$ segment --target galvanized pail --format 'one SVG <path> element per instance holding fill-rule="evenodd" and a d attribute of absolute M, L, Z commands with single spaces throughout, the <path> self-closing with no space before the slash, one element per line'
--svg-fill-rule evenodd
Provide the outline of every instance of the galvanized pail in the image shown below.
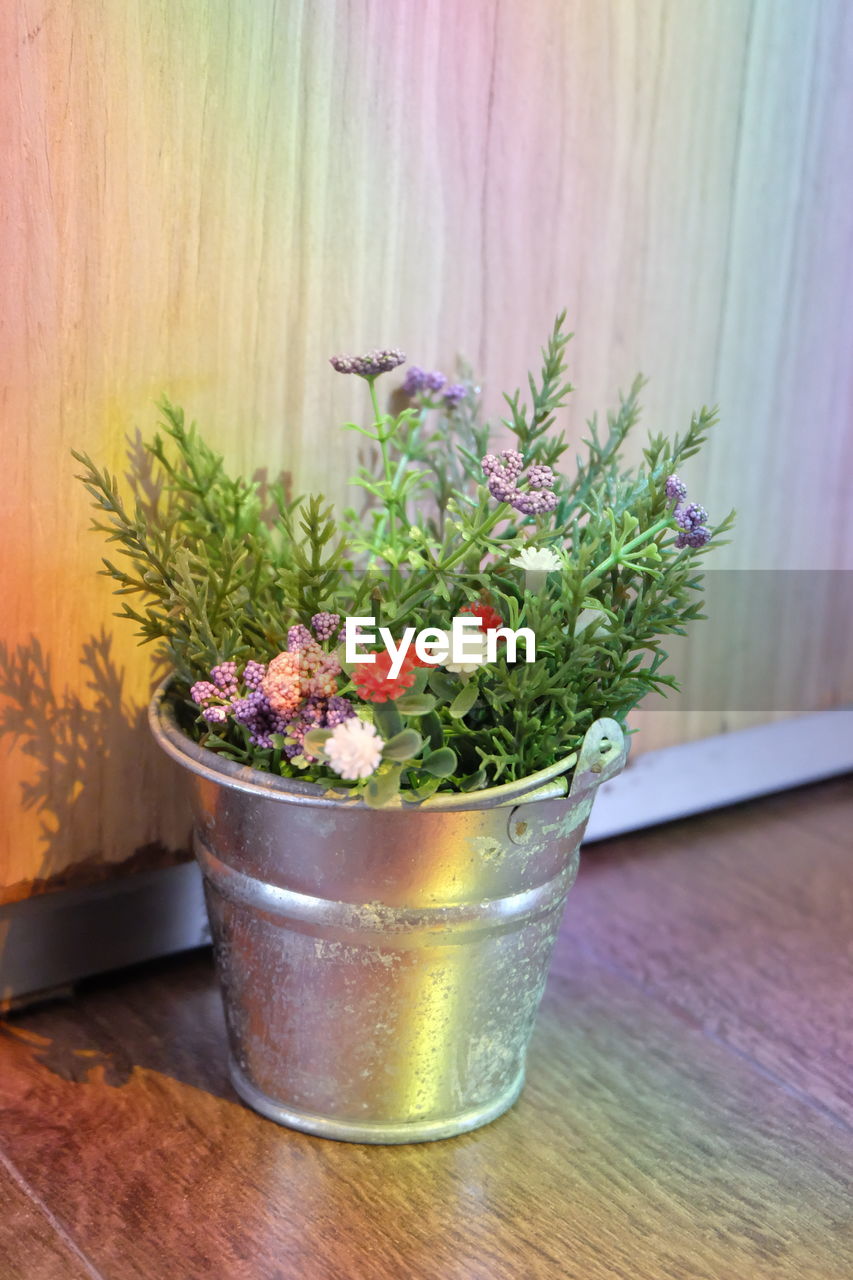
<path fill-rule="evenodd" d="M 598 784 L 621 771 L 627 753 L 623 734 L 615 720 L 597 720 L 575 756 L 522 781 L 474 793 L 439 793 L 423 804 L 376 810 L 313 785 L 245 769 L 194 744 L 179 730 L 163 686 L 151 703 L 150 724 L 160 746 L 191 773 L 195 853 L 202 868 L 230 1041 L 232 1082 L 248 1105 L 279 1123 L 325 1137 L 367 1143 L 403 1143 L 450 1137 L 489 1122 L 512 1105 L 523 1085 L 525 1056 L 569 889 L 576 876 L 580 844 Z M 568 795 L 565 774 L 574 769 Z"/>

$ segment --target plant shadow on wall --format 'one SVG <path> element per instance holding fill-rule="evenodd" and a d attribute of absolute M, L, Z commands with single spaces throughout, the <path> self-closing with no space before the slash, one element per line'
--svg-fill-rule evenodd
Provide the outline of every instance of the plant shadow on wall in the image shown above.
<path fill-rule="evenodd" d="M 174 773 L 150 738 L 145 704 L 126 694 L 126 674 L 114 657 L 112 636 L 103 629 L 83 642 L 80 654 L 81 676 L 60 684 L 55 673 L 56 659 L 36 634 L 15 648 L 0 643 L 0 749 L 8 761 L 13 754 L 18 762 L 20 817 L 6 824 L 15 843 L 0 885 L 0 1003 L 14 996 L 2 976 L 30 971 L 29 956 L 64 945 L 56 940 L 54 911 L 36 906 L 43 896 L 58 890 L 98 893 L 99 886 L 134 873 L 171 866 L 190 859 L 189 818 L 182 812 L 180 790 Z M 139 436 L 128 439 L 128 479 L 140 512 L 150 511 L 158 499 Z M 152 795 L 162 797 L 154 807 L 150 802 Z"/>
<path fill-rule="evenodd" d="M 182 820 L 179 795 L 163 809 L 163 797 L 176 796 L 176 771 L 149 736 L 146 705 L 134 705 L 125 695 L 125 674 L 114 660 L 112 636 L 104 629 L 84 642 L 80 659 L 84 674 L 75 689 L 57 689 L 50 656 L 37 636 L 13 650 L 0 644 L 0 734 L 33 763 L 29 775 L 21 784 L 22 808 L 39 813 L 41 854 L 38 865 L 28 864 L 26 878 L 0 889 L 0 903 L 30 896 L 48 889 L 79 887 L 138 870 L 149 870 L 190 858 L 188 808 L 185 833 L 178 825 Z M 138 430 L 127 437 L 125 478 L 134 520 L 149 527 L 161 520 L 165 502 L 164 479 Z M 263 469 L 252 475 L 263 513 L 272 520 L 272 487 L 288 493 L 291 477 L 283 472 L 272 485 Z M 161 659 L 153 662 L 152 690 L 166 672 Z M 157 823 L 152 822 L 152 799 L 156 804 Z"/>
<path fill-rule="evenodd" d="M 82 889 L 139 871 L 171 865 L 189 858 L 190 832 L 172 848 L 157 840 L 140 844 L 119 862 L 107 861 L 104 855 L 132 845 L 134 832 L 145 822 L 144 796 L 175 794 L 178 779 L 168 759 L 156 748 L 147 725 L 147 707 L 132 705 L 124 693 L 125 676 L 113 658 L 111 636 L 104 631 L 83 643 L 81 661 L 84 674 L 79 689 L 57 688 L 50 657 L 36 636 L 14 649 L 0 643 L 0 735 L 31 762 L 31 775 L 20 784 L 21 808 L 38 815 L 40 854 L 27 879 L 6 889 L 7 906 L 0 905 L 0 1001 L 3 995 L 4 956 L 33 950 L 32 929 L 51 922 L 31 919 L 18 900 L 61 889 Z M 0 1023 L 0 1036 L 14 1041 L 37 1063 L 69 1082 L 119 1087 L 127 1083 L 138 1065 L 223 1097 L 234 1097 L 224 1073 L 215 1069 L 223 1030 L 219 995 L 211 984 L 206 962 L 189 957 L 180 1002 L 170 996 L 170 970 L 153 974 L 162 992 L 155 1012 L 144 1012 L 145 1035 L 126 1045 L 114 1031 L 123 1009 L 138 1000 L 147 1007 L 152 973 L 132 970 L 89 983 L 81 1002 L 64 1009 L 58 1004 L 31 1007 Z M 184 1050 L 174 1051 L 174 1023 L 192 1023 Z M 139 797 L 139 813 L 133 814 L 133 797 Z M 49 948 L 50 937 L 36 942 Z"/>
<path fill-rule="evenodd" d="M 158 786 L 161 795 L 173 777 L 150 740 L 145 706 L 131 707 L 124 695 L 124 676 L 112 657 L 112 638 L 104 631 L 84 642 L 81 659 L 88 698 L 75 690 L 55 688 L 51 660 L 36 637 L 13 650 L 0 645 L 0 733 L 32 761 L 32 775 L 21 783 L 22 809 L 36 811 L 40 818 L 41 859 L 24 882 L 6 888 L 5 898 L 24 897 L 49 889 L 93 883 L 111 874 L 172 863 L 190 855 L 180 850 L 170 850 L 158 841 L 143 842 L 124 858 L 113 858 L 133 833 L 132 798 Z"/>
<path fill-rule="evenodd" d="M 128 696 L 126 673 L 116 660 L 112 635 L 104 629 L 85 640 L 80 651 L 81 675 L 69 686 L 57 681 L 55 657 L 36 635 L 14 648 L 0 642 L 0 749 L 7 758 L 14 751 L 24 762 L 19 793 L 20 807 L 36 819 L 24 825 L 30 847 L 24 874 L 7 874 L 0 895 L 0 1008 L 3 1004 L 4 957 L 27 955 L 41 947 L 28 902 L 60 890 L 103 892 L 103 886 L 137 872 L 149 872 L 191 859 L 189 808 L 183 796 L 183 777 L 154 743 L 147 724 L 147 701 Z M 159 1060 L 157 1045 L 172 1039 L 167 1029 L 146 1039 L 145 1053 L 127 1052 L 109 1029 L 115 1018 L 113 983 L 121 983 L 122 998 L 131 1003 L 141 978 L 132 971 L 88 986 L 85 1018 L 69 1010 L 67 1035 L 41 1034 L 42 1016 L 38 1005 L 0 1025 L 0 1032 L 27 1046 L 35 1059 L 66 1080 L 122 1086 L 136 1065 L 143 1065 L 230 1099 L 234 1095 L 223 1074 L 206 1070 L 205 1053 L 212 1063 L 220 1059 L 204 1041 L 221 1033 L 221 1007 L 204 962 L 198 962 L 179 1010 L 168 1004 L 170 1018 L 191 1018 L 198 1033 L 188 1043 L 186 1064 Z M 127 437 L 125 480 L 138 518 L 153 522 L 164 495 L 139 431 Z M 274 484 L 288 493 L 291 478 L 283 472 L 271 483 L 264 468 L 252 475 L 264 511 L 272 518 L 270 493 Z M 65 1014 L 54 1004 L 45 1016 L 52 1025 Z M 164 673 L 154 662 L 151 689 Z M 38 915 L 39 925 L 50 928 L 51 916 Z"/>

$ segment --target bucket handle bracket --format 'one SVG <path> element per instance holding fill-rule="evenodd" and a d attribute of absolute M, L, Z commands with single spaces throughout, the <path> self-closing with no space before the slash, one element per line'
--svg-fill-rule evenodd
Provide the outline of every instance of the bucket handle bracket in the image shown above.
<path fill-rule="evenodd" d="M 628 753 L 628 741 L 620 725 L 612 718 L 600 718 L 591 725 L 583 740 L 572 779 L 570 795 L 577 796 L 611 778 L 623 769 Z"/>

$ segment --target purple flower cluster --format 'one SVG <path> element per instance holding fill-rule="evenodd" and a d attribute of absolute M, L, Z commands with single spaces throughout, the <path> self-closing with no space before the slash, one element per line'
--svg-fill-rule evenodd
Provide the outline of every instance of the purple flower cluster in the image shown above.
<path fill-rule="evenodd" d="M 286 733 L 284 753 L 290 760 L 302 755 L 307 763 L 314 763 L 316 758 L 304 752 L 304 736 L 311 728 L 332 728 L 356 715 L 355 709 L 347 699 L 339 695 L 334 695 L 328 699 L 312 695 L 308 698 L 299 712 L 288 724 Z"/>
<path fill-rule="evenodd" d="M 437 371 L 426 371 L 418 366 L 413 365 L 408 370 L 402 389 L 407 396 L 413 397 L 426 391 L 440 392 L 447 382 L 445 375 Z"/>
<path fill-rule="evenodd" d="M 441 393 L 445 406 L 455 410 L 467 394 L 467 388 L 462 384 L 449 384 L 445 375 L 438 371 L 426 371 L 417 366 L 410 366 L 402 387 L 404 394 L 410 398 L 431 393 L 436 394 Z"/>
<path fill-rule="evenodd" d="M 224 696 L 230 696 L 237 690 L 237 665 L 233 660 L 216 665 L 212 668 L 210 673 L 211 681 Z"/>
<path fill-rule="evenodd" d="M 347 698 L 339 695 L 335 695 L 327 700 L 325 716 L 325 727 L 332 728 L 350 718 L 356 714 L 354 708 Z"/>
<path fill-rule="evenodd" d="M 673 474 L 666 479 L 665 490 L 668 500 L 675 502 L 683 502 L 687 495 L 687 486 L 677 475 Z"/>
<path fill-rule="evenodd" d="M 443 396 L 446 406 L 451 409 L 457 408 L 461 402 L 465 399 L 468 393 L 467 389 L 463 384 L 457 383 L 448 386 L 444 389 Z"/>
<path fill-rule="evenodd" d="M 235 699 L 231 705 L 231 713 L 235 721 L 248 729 L 251 743 L 262 748 L 273 748 L 273 734 L 285 734 L 288 722 L 272 708 L 266 696 L 261 689 L 250 690 L 243 698 Z"/>
<path fill-rule="evenodd" d="M 397 348 L 390 349 L 377 349 L 360 356 L 344 355 L 337 355 L 330 358 L 330 362 L 336 371 L 347 374 L 353 373 L 364 378 L 372 378 L 396 368 L 406 361 L 405 353 Z"/>
<path fill-rule="evenodd" d="M 203 712 L 203 717 L 209 724 L 222 724 L 226 722 L 229 714 L 229 709 L 226 705 L 220 704 L 214 704 L 206 707 Z"/>
<path fill-rule="evenodd" d="M 525 476 L 523 457 L 518 451 L 505 450 L 498 456 L 491 454 L 485 455 L 481 463 L 491 495 L 499 501 L 508 503 L 517 511 L 526 515 L 538 515 L 553 511 L 557 505 L 558 499 L 553 490 L 555 479 L 552 468 L 538 464 L 530 466 Z M 527 489 L 523 490 L 518 486 L 526 480 Z"/>
<path fill-rule="evenodd" d="M 314 643 L 314 638 L 308 628 L 302 624 L 296 624 L 288 629 L 287 648 L 288 652 L 299 652 Z"/>
<path fill-rule="evenodd" d="M 192 700 L 202 707 L 206 707 L 222 696 L 220 691 L 215 684 L 209 681 L 198 681 L 191 687 L 190 694 Z"/>
<path fill-rule="evenodd" d="M 266 664 L 260 663 L 254 660 L 248 660 L 244 668 L 242 677 L 245 687 L 253 691 L 260 690 L 266 673 Z"/>
<path fill-rule="evenodd" d="M 678 504 L 672 516 L 680 528 L 686 531 L 694 529 L 703 524 L 708 518 L 708 514 L 702 506 L 696 503 L 688 504 Z"/>
<path fill-rule="evenodd" d="M 282 714 L 274 708 L 263 687 L 268 665 L 249 659 L 240 674 L 237 662 L 227 661 L 212 667 L 209 679 L 196 682 L 190 690 L 191 699 L 201 708 L 201 716 L 209 725 L 224 726 L 230 718 L 248 730 L 251 744 L 264 749 L 273 748 L 273 735 L 285 736 L 285 753 L 290 759 L 301 754 L 305 732 L 312 727 L 331 728 L 356 714 L 348 699 L 331 691 L 336 687 L 332 678 L 326 684 L 326 692 L 312 692 L 294 714 Z M 330 672 L 341 670 L 333 654 L 324 654 L 318 642 L 330 641 L 337 633 L 341 620 L 338 614 L 322 610 L 311 618 L 314 634 L 303 624 L 296 624 L 288 629 L 287 653 L 300 653 L 313 650 L 314 657 L 327 660 Z"/>
<path fill-rule="evenodd" d="M 528 469 L 527 478 L 528 488 L 535 490 L 543 490 L 553 488 L 554 482 L 554 474 L 551 468 L 545 465 L 533 465 Z"/>
<path fill-rule="evenodd" d="M 331 639 L 337 631 L 341 622 L 340 615 L 326 611 L 321 611 L 312 616 L 311 624 L 317 638 L 321 641 Z"/>
<path fill-rule="evenodd" d="M 705 546 L 711 538 L 711 531 L 705 526 L 709 514 L 699 503 L 686 504 L 687 486 L 674 474 L 667 478 L 665 486 L 666 495 L 669 501 L 676 504 L 673 513 L 673 518 L 679 529 L 675 544 L 677 548 L 689 547 L 695 549 Z"/>
<path fill-rule="evenodd" d="M 210 672 L 210 680 L 198 682 L 192 686 L 190 693 L 193 700 L 203 708 L 203 718 L 210 724 L 223 724 L 227 719 L 232 701 L 238 693 L 239 683 L 237 672 L 237 665 L 233 660 L 215 665 Z"/>
<path fill-rule="evenodd" d="M 210 681 L 197 681 L 190 690 L 191 699 L 202 709 L 202 718 L 211 725 L 224 725 L 230 717 L 248 729 L 252 744 L 261 747 L 272 747 L 272 734 L 285 732 L 287 722 L 273 710 L 260 686 L 266 671 L 266 666 L 251 660 L 246 663 L 241 678 L 235 662 L 220 664 L 212 669 Z"/>
<path fill-rule="evenodd" d="M 500 501 L 510 502 L 517 491 L 517 481 L 523 469 L 523 457 L 518 451 L 502 451 L 500 458 L 492 454 L 485 455 L 481 462 L 483 471 L 487 478 L 487 483 L 491 494 Z"/>

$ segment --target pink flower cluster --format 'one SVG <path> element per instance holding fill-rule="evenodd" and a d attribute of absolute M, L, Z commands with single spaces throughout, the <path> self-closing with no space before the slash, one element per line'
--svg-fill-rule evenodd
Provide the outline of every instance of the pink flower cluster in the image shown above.
<path fill-rule="evenodd" d="M 262 687 L 272 709 L 281 716 L 291 716 L 308 697 L 332 698 L 337 692 L 337 678 L 342 670 L 336 655 L 325 652 L 317 641 L 307 633 L 307 628 L 292 628 L 288 640 L 288 649 L 278 655 L 268 664 Z M 307 640 L 300 632 L 306 632 Z"/>
<path fill-rule="evenodd" d="M 552 490 L 556 479 L 552 470 L 549 466 L 539 464 L 531 466 L 525 476 L 523 472 L 524 462 L 520 452 L 513 450 L 504 450 L 499 456 L 488 454 L 484 456 L 481 463 L 490 493 L 499 501 L 508 503 L 516 510 L 525 515 L 538 515 L 553 511 L 559 502 L 557 496 Z M 519 486 L 525 480 L 528 487 L 523 491 Z"/>

